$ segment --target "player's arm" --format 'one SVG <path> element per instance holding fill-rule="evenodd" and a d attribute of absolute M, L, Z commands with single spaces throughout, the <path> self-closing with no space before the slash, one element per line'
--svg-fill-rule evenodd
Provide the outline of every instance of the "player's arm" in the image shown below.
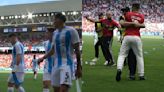
<path fill-rule="evenodd" d="M 79 48 L 80 46 L 79 43 L 77 43 L 72 46 L 74 47 L 75 53 L 76 54 L 76 59 L 77 59 L 77 73 L 76 73 L 77 78 L 80 78 L 82 76 L 81 71 L 82 71 L 82 66 L 81 66 L 81 53 L 80 53 L 80 48 Z M 77 74 L 78 73 L 78 74 Z"/>
<path fill-rule="evenodd" d="M 42 57 L 43 58 L 38 59 L 38 63 L 39 65 L 42 61 L 43 62 L 44 59 L 48 58 L 48 57 L 53 55 L 54 53 L 54 45 L 53 45 L 49 52 Z"/>
<path fill-rule="evenodd" d="M 21 51 L 21 49 L 20 45 L 17 45 L 15 46 L 16 50 L 16 65 L 15 65 L 13 70 L 11 71 L 13 72 L 17 72 L 19 64 L 20 64 L 22 55 L 20 55 L 24 53 Z"/>
<path fill-rule="evenodd" d="M 113 21 L 114 29 L 116 28 L 121 29 L 121 25 L 115 21 Z"/>
<path fill-rule="evenodd" d="M 71 36 L 72 34 L 72 38 L 71 41 L 73 45 L 73 47 L 75 51 L 77 61 L 77 65 L 76 76 L 78 78 L 82 77 L 82 72 L 81 59 L 80 47 L 79 43 L 80 45 L 80 39 L 77 31 L 75 29 L 70 32 L 72 32 Z"/>
<path fill-rule="evenodd" d="M 21 54 L 17 54 L 16 57 L 16 62 L 17 60 L 16 65 L 19 65 L 21 61 Z"/>
<path fill-rule="evenodd" d="M 145 28 L 145 24 L 144 23 L 140 24 L 141 23 L 135 23 L 135 27 L 140 28 Z"/>
<path fill-rule="evenodd" d="M 95 20 L 96 19 L 92 19 L 88 17 L 85 18 L 91 22 L 95 23 L 96 22 L 100 22 Z"/>
<path fill-rule="evenodd" d="M 30 64 L 31 68 L 32 66 L 33 59 Z"/>
<path fill-rule="evenodd" d="M 143 24 L 138 23 L 134 22 L 129 22 L 122 20 L 120 20 L 120 24 L 125 27 L 134 27 L 141 28 L 145 28 L 145 25 Z"/>

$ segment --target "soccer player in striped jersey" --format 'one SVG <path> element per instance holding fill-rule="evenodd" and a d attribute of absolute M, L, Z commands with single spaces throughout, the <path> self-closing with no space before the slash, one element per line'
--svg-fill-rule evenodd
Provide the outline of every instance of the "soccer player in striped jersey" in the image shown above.
<path fill-rule="evenodd" d="M 37 77 L 38 67 L 37 61 L 38 63 L 38 59 L 36 59 L 36 55 L 33 55 L 33 57 L 32 61 L 30 65 L 32 66 L 32 69 L 34 74 L 34 78 L 36 81 Z"/>
<path fill-rule="evenodd" d="M 9 76 L 8 81 L 8 87 L 7 92 L 14 92 L 14 86 L 18 91 L 19 92 L 25 92 L 24 88 L 20 85 L 23 83 L 24 79 L 24 75 L 25 75 L 24 71 L 25 67 L 24 60 L 24 48 L 23 44 L 19 41 L 17 35 L 15 34 L 10 34 L 9 37 L 9 39 L 13 47 L 12 52 L 12 60 L 11 67 L 12 71 Z"/>
<path fill-rule="evenodd" d="M 51 83 L 54 89 L 54 92 L 68 92 L 68 91 L 72 84 L 72 77 L 73 69 L 72 71 L 73 65 L 73 56 L 74 52 L 76 54 L 77 62 L 76 78 L 80 78 L 82 75 L 82 69 L 81 65 L 80 52 L 79 45 L 80 41 L 78 33 L 75 29 L 71 27 L 65 26 L 66 16 L 61 13 L 57 13 L 55 16 L 54 24 L 56 29 L 53 35 L 52 46 L 51 50 L 41 58 L 40 57 L 39 62 L 43 61 L 45 59 L 50 56 L 54 54 L 54 66 L 52 70 L 51 77 Z"/>
<path fill-rule="evenodd" d="M 51 83 L 51 76 L 52 68 L 54 64 L 54 56 L 52 55 L 48 57 L 45 61 L 44 69 L 43 78 L 43 92 L 50 92 L 49 87 L 50 89 Z M 53 33 L 55 29 L 52 27 L 48 27 L 47 30 L 46 35 L 47 41 L 44 42 L 45 53 L 46 52 L 47 53 L 51 50 L 52 46 L 52 41 Z"/>

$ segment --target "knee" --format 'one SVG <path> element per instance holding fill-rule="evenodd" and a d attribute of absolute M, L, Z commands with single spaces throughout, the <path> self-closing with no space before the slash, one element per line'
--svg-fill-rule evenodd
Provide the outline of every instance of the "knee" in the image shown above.
<path fill-rule="evenodd" d="M 60 87 L 53 87 L 54 91 L 55 92 L 60 92 Z"/>
<path fill-rule="evenodd" d="M 14 84 L 9 82 L 8 83 L 8 87 L 14 87 Z"/>
<path fill-rule="evenodd" d="M 47 82 L 43 82 L 43 87 L 45 88 L 49 88 L 50 87 L 50 83 L 46 81 Z"/>
<path fill-rule="evenodd" d="M 19 89 L 19 86 L 15 85 L 15 88 L 18 89 Z"/>
<path fill-rule="evenodd" d="M 61 91 L 64 92 L 68 92 L 69 88 L 69 86 L 64 84 L 62 84 L 60 88 Z"/>

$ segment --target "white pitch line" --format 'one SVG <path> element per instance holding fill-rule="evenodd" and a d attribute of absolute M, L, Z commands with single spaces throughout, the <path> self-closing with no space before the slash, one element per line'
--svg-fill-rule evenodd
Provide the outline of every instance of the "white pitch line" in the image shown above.
<path fill-rule="evenodd" d="M 79 83 L 79 79 L 77 79 L 76 82 L 76 86 L 77 92 L 81 92 L 80 84 Z"/>
<path fill-rule="evenodd" d="M 144 54 L 148 54 L 148 52 L 146 51 L 144 51 Z"/>

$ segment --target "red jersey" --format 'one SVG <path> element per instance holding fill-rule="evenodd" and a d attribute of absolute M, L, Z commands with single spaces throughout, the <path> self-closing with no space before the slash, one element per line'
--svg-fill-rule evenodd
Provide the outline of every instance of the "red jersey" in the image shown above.
<path fill-rule="evenodd" d="M 143 23 L 144 21 L 144 15 L 136 12 L 127 12 L 125 16 L 125 20 L 128 22 L 134 22 Z M 125 37 L 127 35 L 140 36 L 140 28 L 128 27 L 130 28 L 126 28 L 125 33 Z"/>
<path fill-rule="evenodd" d="M 108 25 L 110 27 L 108 28 L 104 28 L 103 31 L 103 36 L 113 36 L 113 30 L 115 27 L 119 27 L 119 25 L 116 21 L 112 20 L 104 19 L 99 21 L 103 23 L 102 24 Z"/>

